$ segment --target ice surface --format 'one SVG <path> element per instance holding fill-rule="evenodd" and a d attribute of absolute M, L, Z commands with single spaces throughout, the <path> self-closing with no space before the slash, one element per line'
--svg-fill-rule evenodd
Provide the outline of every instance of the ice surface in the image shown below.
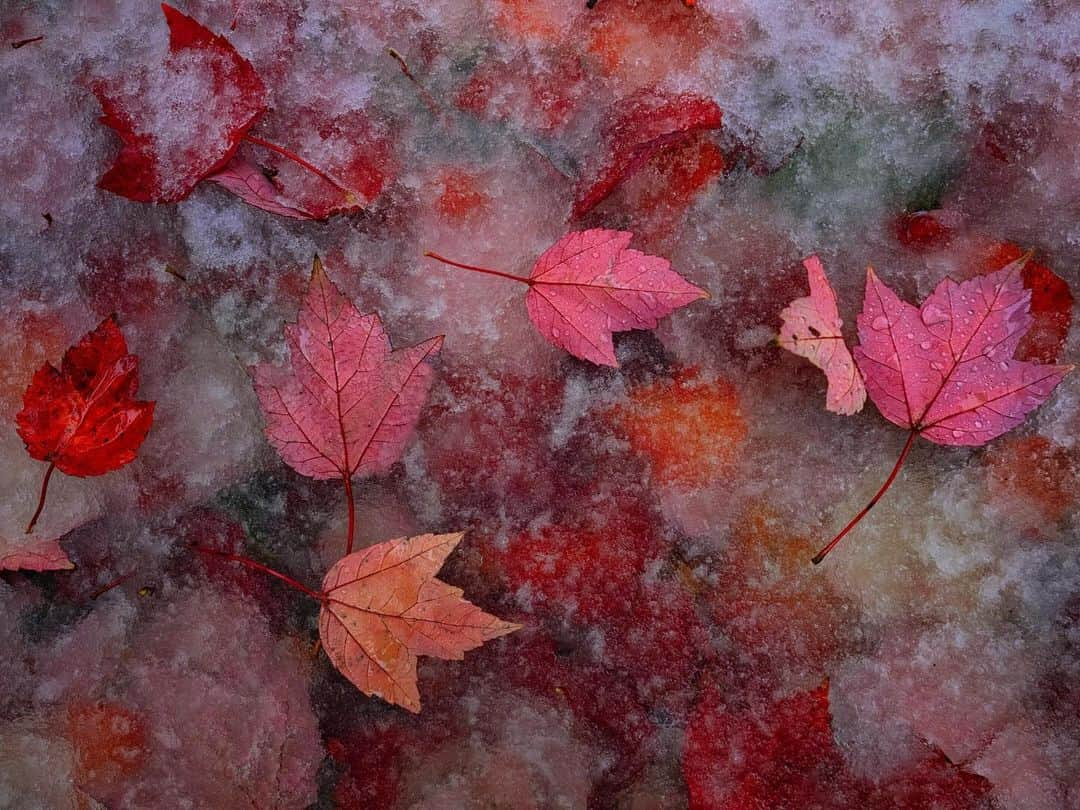
<path fill-rule="evenodd" d="M 212 91 L 217 65 L 186 55 L 167 63 L 168 31 L 158 4 L 133 0 L 48 3 L 0 2 L 0 452 L 0 545 L 22 539 L 46 465 L 26 455 L 12 423 L 31 375 L 113 311 L 140 363 L 140 397 L 158 401 L 153 429 L 133 463 L 97 479 L 54 476 L 37 535 L 58 542 L 76 568 L 54 573 L 0 572 L 0 807 L 691 808 L 681 765 L 684 733 L 704 683 L 716 684 L 732 714 L 754 713 L 829 679 L 834 732 L 848 768 L 874 782 L 901 771 L 930 745 L 992 784 L 994 806 L 1009 810 L 1080 808 L 1080 509 L 1080 377 L 1073 374 L 1025 424 L 981 448 L 944 448 L 919 439 L 893 487 L 820 567 L 808 558 L 875 494 L 906 439 L 871 406 L 849 419 L 825 412 L 821 373 L 772 344 L 781 308 L 806 292 L 803 256 L 821 256 L 851 339 L 868 263 L 904 299 L 919 303 L 946 275 L 970 278 L 1005 241 L 1030 250 L 1080 295 L 1080 7 L 1075 3 L 773 0 L 509 0 L 470 4 L 448 0 L 177 0 L 177 8 L 227 37 L 266 83 L 268 109 L 251 129 L 357 187 L 356 210 L 318 222 L 279 218 L 203 182 L 180 204 L 142 205 L 96 188 L 120 146 L 90 88 L 104 80 L 127 108 L 146 110 L 169 175 L 183 175 L 193 134 L 208 149 L 223 147 L 215 120 L 237 100 Z M 347 514 L 341 483 L 301 478 L 268 445 L 247 368 L 284 357 L 283 323 L 294 320 L 317 253 L 336 284 L 365 312 L 379 311 L 395 347 L 446 335 L 430 397 L 402 460 L 385 475 L 355 483 L 358 546 L 422 532 L 468 532 L 441 575 L 486 610 L 526 627 L 455 662 L 419 661 L 423 713 L 416 718 L 356 692 L 314 647 L 318 605 L 275 579 L 191 549 L 192 543 L 253 558 L 313 587 L 344 551 Z M 634 248 L 670 258 L 673 269 L 712 294 L 647 331 L 617 336 L 618 371 L 581 363 L 542 339 L 525 314 L 526 285 L 441 264 L 423 252 L 521 276 L 568 229 L 631 229 Z M 582 173 L 608 159 L 603 133 L 622 100 L 640 92 L 703 94 L 724 110 L 724 129 L 674 139 L 580 221 L 570 217 Z M 294 162 L 249 143 L 241 154 L 307 205 L 327 205 L 327 186 Z M 921 241 L 903 229 L 904 215 L 927 210 L 948 227 Z M 1080 339 L 1072 329 L 1060 360 L 1075 363 Z"/>

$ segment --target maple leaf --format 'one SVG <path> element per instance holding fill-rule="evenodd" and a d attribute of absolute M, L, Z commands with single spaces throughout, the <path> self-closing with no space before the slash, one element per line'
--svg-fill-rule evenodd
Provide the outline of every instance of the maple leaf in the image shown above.
<path fill-rule="evenodd" d="M 828 810 L 856 807 L 868 810 L 898 810 L 933 807 L 942 810 L 960 810 L 985 806 L 992 789 L 990 782 L 951 763 L 940 750 L 924 743 L 914 761 L 898 772 L 876 782 L 852 774 L 833 738 L 828 681 L 810 692 L 793 694 L 760 710 L 735 713 L 725 709 L 722 694 L 714 685 L 707 687 L 688 728 L 682 763 L 692 810 L 741 810 L 745 808 L 816 808 Z"/>
<path fill-rule="evenodd" d="M 854 414 L 862 409 L 866 396 L 865 386 L 841 333 L 842 322 L 839 316 L 835 294 L 826 276 L 820 259 L 815 254 L 803 260 L 810 287 L 810 295 L 791 302 L 780 314 L 782 324 L 778 340 L 779 345 L 810 361 L 825 373 L 828 383 L 826 406 L 828 410 L 845 415 Z"/>
<path fill-rule="evenodd" d="M 439 535 L 430 534 L 387 541 L 348 555 L 333 565 L 323 580 L 323 602 L 319 622 L 320 639 L 333 664 L 362 691 L 417 713 L 421 707 L 416 680 L 417 656 L 424 655 L 459 661 L 465 652 L 517 629 L 519 625 L 500 620 L 463 599 L 461 589 L 434 578 L 464 533 Z"/>
<path fill-rule="evenodd" d="M 51 474 L 57 469 L 66 474 L 81 477 L 100 475 L 117 469 L 133 460 L 153 421 L 154 402 L 134 400 L 138 384 L 138 357 L 128 353 L 126 343 L 114 316 L 109 316 L 65 353 L 59 370 L 47 362 L 37 371 L 25 393 L 23 408 L 16 416 L 17 429 L 31 457 L 50 463 L 44 475 L 38 507 L 27 529 L 30 534 L 43 509 Z M 55 560 L 54 548 L 46 545 L 46 552 Z"/>
<path fill-rule="evenodd" d="M 272 213 L 291 218 L 306 220 L 316 219 L 314 215 L 298 207 L 257 167 L 244 158 L 236 156 L 222 170 L 209 176 L 208 179 L 218 184 L 250 205 Z"/>
<path fill-rule="evenodd" d="M 612 332 L 654 328 L 660 319 L 679 308 L 709 295 L 706 291 L 693 285 L 671 270 L 669 260 L 627 248 L 633 233 L 598 229 L 567 233 L 538 258 L 529 278 L 459 263 L 428 251 L 425 255 L 453 266 L 510 279 L 529 285 L 526 306 L 530 318 L 540 333 L 551 343 L 582 359 L 598 364 L 619 367 L 612 341 Z"/>
<path fill-rule="evenodd" d="M 394 353 L 378 314 L 363 315 L 340 292 L 324 272 L 320 259 L 316 256 L 307 292 L 296 323 L 284 327 L 292 364 L 286 369 L 263 363 L 253 369 L 255 386 L 266 421 L 266 434 L 285 462 L 299 473 L 320 480 L 341 479 L 344 483 L 349 514 L 347 553 L 352 551 L 355 521 L 351 479 L 383 472 L 398 460 L 416 424 L 433 378 L 432 362 L 443 344 L 441 335 Z"/>
<path fill-rule="evenodd" d="M 385 145 L 366 137 L 357 138 L 357 127 L 365 127 L 367 120 L 333 120 L 327 128 L 334 131 L 334 146 L 362 140 L 364 145 L 345 166 L 359 191 L 355 191 L 327 172 L 292 151 L 249 132 L 267 109 L 267 88 L 253 66 L 224 38 L 168 5 L 161 5 L 170 30 L 169 52 L 161 71 L 137 78 L 134 92 L 115 82 L 98 81 L 91 86 L 105 113 L 100 120 L 117 132 L 123 145 L 112 167 L 98 181 L 101 188 L 139 202 L 175 202 L 185 199 L 200 181 L 209 178 L 250 204 L 279 215 L 305 219 L 319 219 L 361 207 L 382 188 L 383 175 L 369 164 L 368 152 L 385 153 Z M 242 141 L 257 146 L 286 161 L 295 191 L 289 196 L 268 180 L 261 182 L 253 175 L 254 166 L 235 155 Z M 309 111 L 301 110 L 297 117 L 307 121 Z M 367 128 L 358 134 L 369 135 Z"/>
<path fill-rule="evenodd" d="M 917 435 L 941 445 L 980 446 L 1022 423 L 1028 414 L 1043 403 L 1072 366 L 1039 364 L 1012 359 L 1020 341 L 1031 325 L 1030 292 L 1024 288 L 1021 271 L 1028 258 L 1023 257 L 998 271 L 959 283 L 946 278 L 918 308 L 903 301 L 868 268 L 863 311 L 858 317 L 860 343 L 853 352 L 872 400 L 886 419 L 911 431 L 888 479 L 867 506 L 812 559 L 816 564 L 864 517 L 894 481 Z"/>
<path fill-rule="evenodd" d="M 576 194 L 571 218 L 581 218 L 614 192 L 621 183 L 645 166 L 653 156 L 682 143 L 695 132 L 721 128 L 722 111 L 712 99 L 688 93 L 675 95 L 649 88 L 616 103 L 611 120 L 602 130 L 601 135 L 606 151 L 604 162 L 582 177 Z"/>
<path fill-rule="evenodd" d="M 247 132 L 266 109 L 266 87 L 250 63 L 225 39 L 168 5 L 161 4 L 170 32 L 169 52 L 162 75 L 154 81 L 143 79 L 138 95 L 126 98 L 117 87 L 99 81 L 92 88 L 103 109 L 102 122 L 117 131 L 123 145 L 112 167 L 99 179 L 98 187 L 139 202 L 175 202 L 187 198 L 198 182 L 222 168 L 229 161 Z M 183 112 L 192 116 L 187 126 L 166 130 L 158 125 L 159 118 L 172 114 L 171 108 L 182 103 Z M 193 103 L 191 93 L 196 93 L 199 103 Z M 174 94 L 187 94 L 183 100 Z"/>
<path fill-rule="evenodd" d="M 21 570 L 44 571 L 73 569 L 74 565 L 60 546 L 56 538 L 28 535 L 12 537 L 0 536 L 0 570 Z"/>

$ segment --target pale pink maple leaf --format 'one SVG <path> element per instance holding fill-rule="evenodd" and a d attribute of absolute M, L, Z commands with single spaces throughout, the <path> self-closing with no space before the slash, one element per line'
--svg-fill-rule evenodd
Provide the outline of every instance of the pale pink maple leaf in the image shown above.
<path fill-rule="evenodd" d="M 263 173 L 259 168 L 242 157 L 234 156 L 230 162 L 220 171 L 206 178 L 217 183 L 250 205 L 275 214 L 296 219 L 311 220 L 316 218 L 287 198 Z"/>
<path fill-rule="evenodd" d="M 529 278 L 452 261 L 432 252 L 424 253 L 429 257 L 457 267 L 510 279 L 529 285 L 525 304 L 530 318 L 544 339 L 580 358 L 598 364 L 618 367 L 612 340 L 612 332 L 655 328 L 662 317 L 709 294 L 672 271 L 668 260 L 627 248 L 633 233 L 598 229 L 567 233 L 538 258 Z"/>
<path fill-rule="evenodd" d="M 0 536 L 0 570 L 24 570 L 41 571 L 64 570 L 73 569 L 74 565 L 60 546 L 57 539 L 34 535 L 27 535 L 20 532 L 13 539 L 6 536 Z"/>
<path fill-rule="evenodd" d="M 779 344 L 790 351 L 809 360 L 826 374 L 827 382 L 826 409 L 849 416 L 861 410 L 865 402 L 866 389 L 841 332 L 842 322 L 839 316 L 835 294 L 825 274 L 821 261 L 815 254 L 804 260 L 811 295 L 793 300 L 780 314 L 782 324 L 778 340 Z"/>
<path fill-rule="evenodd" d="M 367 695 L 373 695 L 417 713 L 421 707 L 417 685 L 417 657 L 423 655 L 452 660 L 462 660 L 464 652 L 518 629 L 518 625 L 498 619 L 465 600 L 461 589 L 436 579 L 436 574 L 463 537 L 462 533 L 401 538 L 380 543 L 346 556 L 333 565 L 324 577 L 319 627 L 322 644 L 335 667 Z"/>
<path fill-rule="evenodd" d="M 383 472 L 399 459 L 415 427 L 433 377 L 432 362 L 442 346 L 442 336 L 394 352 L 377 313 L 362 315 L 327 277 L 317 256 L 308 289 L 296 323 L 285 326 L 291 364 L 286 369 L 263 363 L 253 369 L 255 386 L 266 420 L 266 434 L 285 462 L 299 473 L 317 479 L 343 479 L 350 516 L 347 550 L 351 551 L 355 520 L 350 479 Z"/>

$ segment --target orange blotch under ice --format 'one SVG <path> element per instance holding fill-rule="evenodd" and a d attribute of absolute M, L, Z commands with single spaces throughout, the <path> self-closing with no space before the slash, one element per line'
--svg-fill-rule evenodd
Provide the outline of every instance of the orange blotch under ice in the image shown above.
<path fill-rule="evenodd" d="M 722 379 L 707 381 L 699 379 L 696 371 L 682 371 L 671 380 L 665 380 L 637 388 L 630 393 L 628 403 L 615 409 L 614 418 L 636 452 L 651 460 L 653 479 L 664 485 L 693 487 L 713 483 L 730 473 L 740 455 L 747 433 L 746 422 L 741 412 L 738 393 L 734 386 Z"/>

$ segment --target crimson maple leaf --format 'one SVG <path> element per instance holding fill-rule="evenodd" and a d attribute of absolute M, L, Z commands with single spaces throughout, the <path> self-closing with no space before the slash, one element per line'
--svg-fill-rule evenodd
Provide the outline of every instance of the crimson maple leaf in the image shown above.
<path fill-rule="evenodd" d="M 16 416 L 18 432 L 32 458 L 50 463 L 43 478 L 39 503 L 26 531 L 30 534 L 43 509 L 51 474 L 57 469 L 66 474 L 81 477 L 100 475 L 117 469 L 133 460 L 152 423 L 155 402 L 134 400 L 138 384 L 138 357 L 128 353 L 126 343 L 114 316 L 110 316 L 64 353 L 60 370 L 46 362 L 35 374 L 25 393 L 23 409 Z"/>
<path fill-rule="evenodd" d="M 1032 323 L 1029 291 L 1024 287 L 1021 271 L 1027 259 L 1023 257 L 994 273 L 977 276 L 960 283 L 945 279 L 918 308 L 901 300 L 869 268 L 863 309 L 857 320 L 860 342 L 853 352 L 872 400 L 886 419 L 910 431 L 907 440 L 890 476 L 867 506 L 812 559 L 817 564 L 865 516 L 893 482 L 918 435 L 940 445 L 980 446 L 1022 423 L 1028 414 L 1043 403 L 1072 366 L 1039 364 L 1012 359 L 1018 345 Z"/>
<path fill-rule="evenodd" d="M 320 259 L 316 256 L 307 292 L 296 323 L 284 327 L 291 360 L 288 369 L 262 363 L 253 369 L 255 386 L 266 421 L 266 434 L 285 462 L 301 474 L 321 480 L 342 479 L 349 513 L 347 552 L 352 550 L 355 520 L 351 481 L 354 477 L 372 475 L 386 470 L 400 457 L 417 421 L 433 377 L 432 363 L 444 340 L 438 336 L 394 353 L 378 314 L 363 315 L 340 292 L 324 272 Z"/>
<path fill-rule="evenodd" d="M 612 332 L 654 328 L 660 319 L 681 307 L 709 295 L 706 291 L 688 282 L 671 269 L 668 260 L 628 248 L 633 233 L 598 229 L 567 233 L 538 258 L 529 278 L 459 263 L 428 251 L 425 255 L 453 266 L 510 279 L 529 285 L 526 304 L 530 319 L 546 340 L 580 358 L 601 365 L 618 366 L 612 341 Z"/>

